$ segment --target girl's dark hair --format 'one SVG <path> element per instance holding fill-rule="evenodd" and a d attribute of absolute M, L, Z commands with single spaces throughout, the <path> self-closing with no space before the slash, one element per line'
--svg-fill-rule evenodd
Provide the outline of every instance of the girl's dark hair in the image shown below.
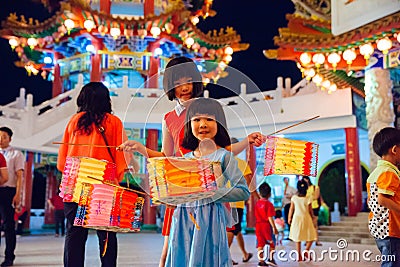
<path fill-rule="evenodd" d="M 90 82 L 83 87 L 77 99 L 78 112 L 86 112 L 79 118 L 77 126 L 79 131 L 86 134 L 90 134 L 92 131 L 93 123 L 96 125 L 101 125 L 105 115 L 112 112 L 111 107 L 111 100 L 108 88 L 104 84 L 100 82 Z"/>
<path fill-rule="evenodd" d="M 275 218 L 281 218 L 282 216 L 282 211 L 278 209 L 279 210 L 276 210 Z"/>
<path fill-rule="evenodd" d="M 271 195 L 271 188 L 268 183 L 264 182 L 261 185 L 260 183 L 259 190 L 261 197 L 265 198 L 269 198 Z"/>
<path fill-rule="evenodd" d="M 200 96 L 203 92 L 203 88 L 202 77 L 195 63 L 190 59 L 186 57 L 177 57 L 170 60 L 166 66 L 164 74 L 163 82 L 163 86 L 164 90 L 167 95 L 169 100 L 172 101 L 176 98 L 175 95 L 175 82 L 181 78 L 188 77 L 192 78 L 193 88 L 191 97 L 194 98 Z"/>
<path fill-rule="evenodd" d="M 188 108 L 185 120 L 184 137 L 182 143 L 182 147 L 193 151 L 197 148 L 199 144 L 199 140 L 193 135 L 191 125 L 191 118 L 198 114 L 204 114 L 216 116 L 215 117 L 217 124 L 217 132 L 214 138 L 215 144 L 223 148 L 230 145 L 230 139 L 229 135 L 227 131 L 226 120 L 224 112 L 221 105 L 217 100 L 206 98 L 199 98 L 192 101 Z"/>
<path fill-rule="evenodd" d="M 377 132 L 374 137 L 372 146 L 375 153 L 380 157 L 389 153 L 389 151 L 393 146 L 398 145 L 400 144 L 400 130 L 392 127 L 386 127 Z"/>
<path fill-rule="evenodd" d="M 303 177 L 303 180 L 299 180 L 297 184 L 298 195 L 301 196 L 306 196 L 307 194 L 308 187 L 309 187 L 307 183 L 304 179 Z"/>
<path fill-rule="evenodd" d="M 305 180 L 308 184 L 310 186 L 314 184 L 312 183 L 311 180 L 309 176 L 304 176 L 303 175 L 302 180 Z"/>

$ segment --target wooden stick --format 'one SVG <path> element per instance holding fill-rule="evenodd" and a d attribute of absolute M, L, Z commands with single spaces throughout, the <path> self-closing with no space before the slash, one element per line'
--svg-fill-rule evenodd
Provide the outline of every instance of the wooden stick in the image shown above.
<path fill-rule="evenodd" d="M 269 135 L 269 136 L 272 135 L 279 133 L 286 130 L 294 127 L 299 125 L 310 121 L 320 117 L 319 115 L 317 116 L 316 116 L 306 120 L 300 122 L 289 126 L 274 132 L 270 134 Z"/>
<path fill-rule="evenodd" d="M 93 179 L 99 181 L 100 181 L 104 184 L 108 185 L 122 189 L 126 190 L 139 194 L 143 195 L 147 195 L 146 193 L 132 189 L 123 187 L 121 186 L 106 182 L 105 181 L 95 177 L 89 176 L 85 176 L 88 178 Z"/>
<path fill-rule="evenodd" d="M 80 144 L 74 143 L 58 142 L 52 142 L 52 144 L 66 145 L 81 146 L 86 146 L 101 147 L 108 148 L 106 147 L 115 148 L 119 146 L 109 146 L 105 145 L 89 144 Z"/>

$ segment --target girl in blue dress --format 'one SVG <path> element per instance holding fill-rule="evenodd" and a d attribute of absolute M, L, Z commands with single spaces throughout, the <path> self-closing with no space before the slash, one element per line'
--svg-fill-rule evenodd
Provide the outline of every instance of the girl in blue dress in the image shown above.
<path fill-rule="evenodd" d="M 218 180 L 218 189 L 213 197 L 200 200 L 182 205 L 178 205 L 173 216 L 166 263 L 166 267 L 219 267 L 232 266 L 226 231 L 226 227 L 230 227 L 234 224 L 231 213 L 223 203 L 245 200 L 249 198 L 250 193 L 242 174 L 232 153 L 223 148 L 231 144 L 226 125 L 226 119 L 221 105 L 214 99 L 200 98 L 193 101 L 187 110 L 184 137 L 182 144 L 183 147 L 192 151 L 184 156 L 198 159 L 203 158 L 220 162 L 223 174 Z M 232 187 L 227 188 L 226 184 L 229 180 Z"/>

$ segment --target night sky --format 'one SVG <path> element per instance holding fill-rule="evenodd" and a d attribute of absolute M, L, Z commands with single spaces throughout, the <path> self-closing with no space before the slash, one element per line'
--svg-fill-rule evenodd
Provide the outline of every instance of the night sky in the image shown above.
<path fill-rule="evenodd" d="M 227 1 L 221 0 L 214 0 L 213 9 L 217 11 L 217 15 L 200 22 L 197 26 L 205 32 L 214 29 L 218 30 L 222 27 L 231 26 L 241 35 L 243 43 L 249 43 L 250 47 L 247 51 L 235 53 L 229 66 L 239 71 L 248 77 L 235 78 L 231 77 L 219 80 L 231 90 L 238 91 L 241 80 L 250 79 L 257 86 L 249 86 L 247 92 L 253 92 L 258 88 L 263 91 L 275 88 L 277 76 L 291 77 L 293 85 L 301 79 L 300 73 L 294 62 L 270 60 L 264 57 L 262 50 L 276 48 L 273 43 L 273 37 L 278 34 L 278 28 L 287 26 L 285 15 L 294 11 L 293 3 L 289 0 L 256 0 L 252 1 L 234 0 Z M 11 50 L 7 40 L 0 38 L 0 70 L 1 90 L 0 105 L 6 104 L 14 100 L 19 94 L 19 88 L 24 87 L 28 93 L 32 93 L 34 97 L 34 104 L 37 105 L 51 97 L 51 83 L 46 81 L 39 75 L 29 77 L 24 69 L 14 66 L 14 61 L 18 60 L 16 53 Z M 2 2 L 0 10 L 0 20 L 4 20 L 10 12 L 15 12 L 19 15 L 24 14 L 26 19 L 30 17 L 36 18 L 42 21 L 49 16 L 42 5 L 28 0 L 7 0 Z M 232 95 L 229 91 L 225 91 L 215 87 L 209 87 L 211 97 L 220 97 Z"/>

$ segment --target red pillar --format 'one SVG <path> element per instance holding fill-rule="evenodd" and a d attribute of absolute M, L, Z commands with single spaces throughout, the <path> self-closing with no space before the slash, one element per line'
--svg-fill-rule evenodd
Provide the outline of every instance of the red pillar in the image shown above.
<path fill-rule="evenodd" d="M 150 58 L 148 75 L 146 83 L 146 88 L 158 88 L 158 81 L 159 75 L 158 77 L 159 65 L 159 58 L 157 57 L 151 56 Z M 154 53 L 154 50 L 160 46 L 158 41 L 157 41 L 148 45 L 148 49 L 147 47 L 148 52 Z"/>
<path fill-rule="evenodd" d="M 30 212 L 32 204 L 32 196 L 33 176 L 33 167 L 34 153 L 32 152 L 27 152 L 27 160 L 25 164 L 25 170 L 24 174 L 25 174 L 24 184 L 23 189 L 24 187 L 24 193 L 23 191 L 24 196 L 23 198 L 25 202 L 24 203 L 25 206 L 27 211 L 28 211 L 28 215 L 25 221 L 24 225 L 24 229 L 28 229 L 29 231 L 30 221 Z"/>
<path fill-rule="evenodd" d="M 145 0 L 144 5 L 144 16 L 147 17 L 149 15 L 154 14 L 154 0 Z"/>
<path fill-rule="evenodd" d="M 346 167 L 347 187 L 347 196 L 348 216 L 356 216 L 357 213 L 361 211 L 362 207 L 362 182 L 360 160 L 359 154 L 359 150 L 358 135 L 357 128 L 345 128 L 346 138 L 346 158 L 345 163 Z"/>
<path fill-rule="evenodd" d="M 255 207 L 257 200 L 253 193 L 252 195 L 251 193 L 249 200 L 248 199 L 246 218 L 247 225 L 246 230 L 254 231 L 256 219 L 255 221 Z M 252 181 L 252 183 L 254 179 L 254 184 L 256 184 L 255 180 L 256 178 L 256 152 L 254 148 L 255 147 L 251 145 L 247 148 L 246 152 L 247 156 L 247 161 L 251 170 L 253 175 Z"/>
<path fill-rule="evenodd" d="M 144 217 L 143 227 L 146 229 L 151 229 L 155 230 L 157 228 L 156 223 L 156 207 L 152 207 L 150 204 L 150 198 L 148 194 L 145 197 L 145 202 L 143 212 L 143 219 Z M 152 129 L 147 130 L 146 146 L 151 149 L 156 150 L 158 150 L 158 130 Z M 148 176 L 146 180 L 145 178 L 145 185 L 144 185 L 146 192 L 149 192 Z"/>
<path fill-rule="evenodd" d="M 54 53 L 54 78 L 52 86 L 52 96 L 53 98 L 57 96 L 62 93 L 62 80 L 60 71 L 60 67 L 58 63 L 57 64 L 57 60 L 61 58 L 60 54 L 58 53 Z"/>
<path fill-rule="evenodd" d="M 96 53 L 97 54 L 92 55 L 91 62 L 91 70 L 90 81 L 93 82 L 100 82 L 102 78 L 101 65 L 101 55 Z"/>
<path fill-rule="evenodd" d="M 49 224 L 53 224 L 55 223 L 54 216 L 54 210 L 50 209 L 48 204 L 47 203 L 47 199 L 51 199 L 57 192 L 57 188 L 58 184 L 57 183 L 57 179 L 54 173 L 54 167 L 51 167 L 49 171 L 47 172 L 46 187 L 46 193 L 45 202 L 46 200 L 45 208 L 44 223 L 45 225 Z"/>
<path fill-rule="evenodd" d="M 111 4 L 110 0 L 100 0 L 100 12 L 107 14 L 110 14 Z"/>

